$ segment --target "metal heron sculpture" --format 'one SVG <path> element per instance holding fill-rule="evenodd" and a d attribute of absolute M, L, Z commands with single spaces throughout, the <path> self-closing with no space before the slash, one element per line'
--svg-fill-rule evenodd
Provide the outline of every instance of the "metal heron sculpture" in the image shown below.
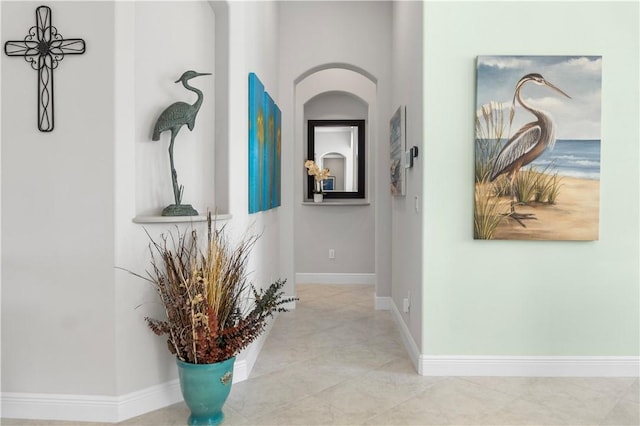
<path fill-rule="evenodd" d="M 172 104 L 163 111 L 158 118 L 154 126 L 152 140 L 158 142 L 161 133 L 167 130 L 171 130 L 171 138 L 169 146 L 169 152 L 171 172 L 175 204 L 173 204 L 165 208 L 162 213 L 163 216 L 192 216 L 199 214 L 191 205 L 185 204 L 181 204 L 183 191 L 183 185 L 178 185 L 177 174 L 174 164 L 174 157 L 173 150 L 175 138 L 182 126 L 186 124 L 191 132 L 195 125 L 195 119 L 203 101 L 203 93 L 198 89 L 189 85 L 188 81 L 195 77 L 205 75 L 211 75 L 211 73 L 200 73 L 190 70 L 183 73 L 182 75 L 175 83 L 181 82 L 186 89 L 196 93 L 197 99 L 194 105 L 179 101 Z"/>
<path fill-rule="evenodd" d="M 515 203 L 516 203 L 514 186 L 516 177 L 520 169 L 533 161 L 543 153 L 547 148 L 553 149 L 556 140 L 555 131 L 555 124 L 551 116 L 544 111 L 532 107 L 524 102 L 520 92 L 525 83 L 530 82 L 548 87 L 571 99 L 565 92 L 549 82 L 545 80 L 543 76 L 537 73 L 531 73 L 522 77 L 516 85 L 510 113 L 510 124 L 513 120 L 516 100 L 524 108 L 535 116 L 536 120 L 528 123 L 521 127 L 506 143 L 500 151 L 494 162 L 489 181 L 493 181 L 501 175 L 506 173 L 510 182 L 511 198 L 511 209 L 508 215 L 516 220 L 524 227 L 523 219 L 531 219 L 535 218 L 533 214 L 519 214 L 515 212 Z"/>

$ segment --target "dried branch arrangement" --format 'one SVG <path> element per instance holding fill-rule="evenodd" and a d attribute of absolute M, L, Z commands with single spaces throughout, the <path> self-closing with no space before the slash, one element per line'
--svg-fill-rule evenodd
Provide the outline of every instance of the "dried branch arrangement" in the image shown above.
<path fill-rule="evenodd" d="M 250 252 L 260 235 L 247 236 L 234 246 L 228 241 L 223 228 L 212 230 L 210 213 L 208 219 L 208 239 L 205 253 L 198 249 L 198 237 L 196 232 L 163 235 L 160 244 L 150 237 L 151 267 L 146 276 L 133 274 L 152 283 L 159 295 L 167 315 L 166 321 L 145 317 L 150 328 L 158 335 L 168 335 L 168 349 L 182 361 L 197 364 L 208 364 L 223 361 L 236 355 L 258 337 L 264 330 L 270 317 L 276 312 L 287 311 L 281 306 L 298 299 L 294 298 L 284 298 L 282 288 L 287 280 L 277 280 L 265 290 L 258 290 L 247 280 L 247 263 Z"/>

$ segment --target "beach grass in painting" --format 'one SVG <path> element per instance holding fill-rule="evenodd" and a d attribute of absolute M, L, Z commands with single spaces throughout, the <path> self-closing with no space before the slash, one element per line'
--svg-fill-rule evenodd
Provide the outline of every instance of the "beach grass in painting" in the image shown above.
<path fill-rule="evenodd" d="M 560 240 L 597 240 L 599 236 L 600 123 L 600 103 L 602 58 L 594 56 L 478 56 L 476 112 L 474 238 L 481 239 Z M 535 142 L 544 140 L 545 148 L 529 164 L 530 156 L 524 164 L 514 163 L 511 168 L 505 166 L 504 153 L 499 161 L 501 152 L 512 151 L 511 159 L 515 161 L 517 152 L 523 159 L 526 152 L 536 149 Z M 520 143 L 519 151 L 513 148 Z M 515 199 L 512 205 L 512 192 Z"/>

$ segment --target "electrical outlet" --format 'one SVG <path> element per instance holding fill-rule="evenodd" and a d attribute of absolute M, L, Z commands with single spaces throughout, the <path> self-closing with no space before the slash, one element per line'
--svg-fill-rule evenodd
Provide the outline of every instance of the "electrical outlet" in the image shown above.
<path fill-rule="evenodd" d="M 411 295 L 409 291 L 407 294 L 407 298 L 403 299 L 403 311 L 404 313 L 408 313 L 410 312 L 411 302 Z"/>
<path fill-rule="evenodd" d="M 329 259 L 335 259 L 335 250 L 333 249 L 329 249 Z"/>

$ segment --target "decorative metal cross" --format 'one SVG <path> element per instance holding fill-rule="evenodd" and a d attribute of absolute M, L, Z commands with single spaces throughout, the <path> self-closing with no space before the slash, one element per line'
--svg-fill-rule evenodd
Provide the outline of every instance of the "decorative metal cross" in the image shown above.
<path fill-rule="evenodd" d="M 38 71 L 38 129 L 43 132 L 51 132 L 54 127 L 54 98 L 53 71 L 65 55 L 85 53 L 85 42 L 81 39 L 63 39 L 51 22 L 51 9 L 46 6 L 41 6 L 36 9 L 36 25 L 30 28 L 28 34 L 23 40 L 6 42 L 4 48 L 6 54 L 10 56 L 23 56 L 33 69 Z"/>

